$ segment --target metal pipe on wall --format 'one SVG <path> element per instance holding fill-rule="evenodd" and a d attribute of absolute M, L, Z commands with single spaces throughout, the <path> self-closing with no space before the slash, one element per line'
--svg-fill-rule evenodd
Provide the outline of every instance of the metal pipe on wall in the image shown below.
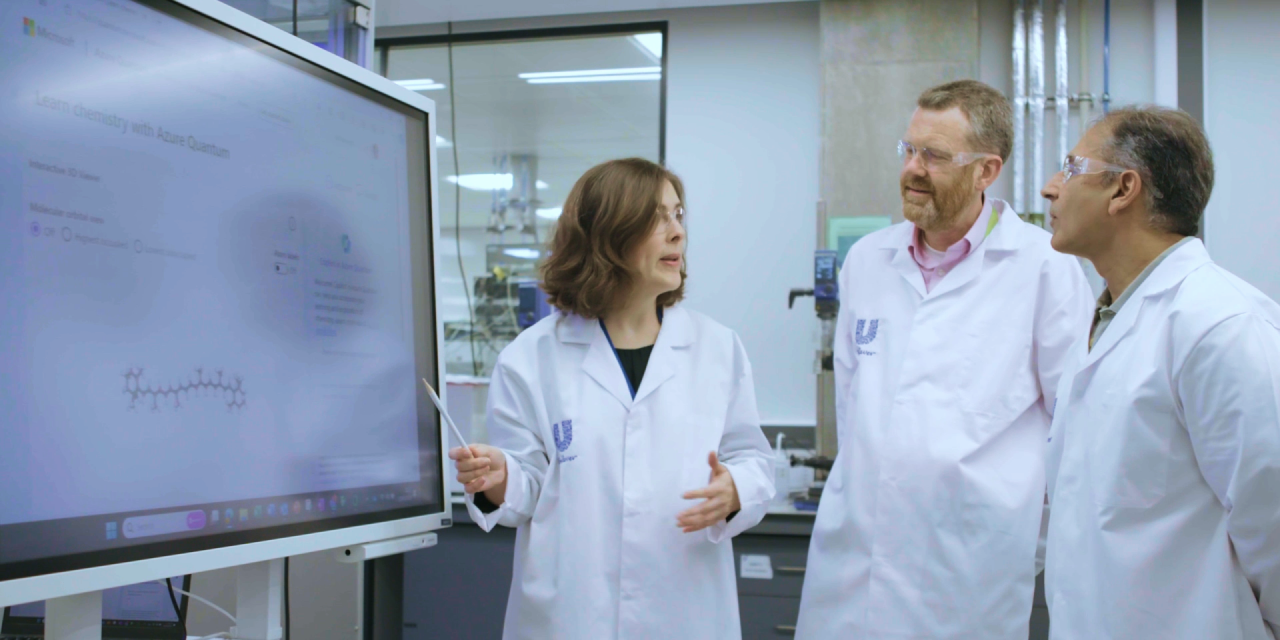
<path fill-rule="evenodd" d="M 1080 26 L 1080 35 L 1078 47 L 1080 52 L 1078 91 L 1081 97 L 1079 101 L 1080 117 L 1080 128 L 1081 136 L 1086 131 L 1090 123 L 1093 100 L 1090 88 L 1090 69 L 1088 37 L 1088 13 L 1086 9 L 1086 0 L 1078 0 L 1078 7 Z"/>
<path fill-rule="evenodd" d="M 1021 214 L 1025 212 L 1025 116 L 1027 103 L 1026 90 L 1026 67 L 1027 41 L 1025 7 L 1026 0 L 1016 0 L 1014 7 L 1013 34 L 1013 114 L 1013 124 L 1014 132 L 1012 156 L 1013 176 L 1013 206 L 1015 211 Z"/>
<path fill-rule="evenodd" d="M 1045 75 L 1044 18 L 1044 0 L 1035 0 L 1032 9 L 1028 38 L 1028 50 L 1030 66 L 1030 100 L 1032 124 L 1032 184 L 1038 184 L 1044 177 L 1044 159 Z M 1029 208 L 1027 213 L 1043 214 L 1042 198 L 1037 197 L 1033 198 L 1034 205 Z"/>
<path fill-rule="evenodd" d="M 1070 149 L 1068 145 L 1070 101 L 1068 90 L 1068 51 L 1067 28 L 1067 0 L 1058 0 L 1056 12 L 1055 61 L 1055 108 L 1058 119 L 1059 160 L 1066 155 Z"/>
<path fill-rule="evenodd" d="M 1104 114 L 1109 112 L 1110 95 L 1109 90 L 1110 62 L 1110 34 L 1111 0 L 1105 0 L 1104 7 L 1104 25 L 1103 70 L 1104 82 L 1102 98 L 1102 103 Z"/>

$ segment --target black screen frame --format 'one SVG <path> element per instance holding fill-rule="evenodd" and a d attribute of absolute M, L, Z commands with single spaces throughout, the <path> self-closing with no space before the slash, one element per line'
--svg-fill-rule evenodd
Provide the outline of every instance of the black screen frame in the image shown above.
<path fill-rule="evenodd" d="M 426 188 L 420 211 L 410 211 L 410 217 L 425 221 L 425 232 L 410 238 L 411 264 L 423 266 L 410 273 L 414 299 L 424 295 L 429 304 L 413 304 L 414 357 L 416 374 L 440 388 L 441 351 L 437 339 L 434 220 L 433 149 L 434 114 L 416 108 L 228 24 L 172 0 L 129 0 L 231 41 L 421 122 L 423 159 L 421 179 Z M 435 480 L 435 504 L 419 504 L 380 511 L 241 530 L 235 530 L 48 557 L 0 563 L 0 582 L 237 546 L 425 516 L 444 515 L 443 525 L 449 525 L 451 509 L 444 472 L 444 450 L 439 450 L 431 472 L 440 474 Z M 419 443 L 429 442 L 441 448 L 439 415 L 420 390 L 417 405 Z M 103 515 L 40 522 L 47 525 L 76 520 L 102 520 Z M 132 517 L 174 511 L 169 508 L 128 513 Z M 431 354 L 425 363 L 419 356 L 425 345 Z M 419 486 L 428 488 L 428 478 L 420 475 Z M 417 148 L 410 140 L 408 149 Z"/>

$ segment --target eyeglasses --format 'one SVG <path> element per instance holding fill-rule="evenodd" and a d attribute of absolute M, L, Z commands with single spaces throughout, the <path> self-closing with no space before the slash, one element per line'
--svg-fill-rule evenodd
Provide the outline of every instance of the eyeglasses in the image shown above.
<path fill-rule="evenodd" d="M 1113 172 L 1117 173 L 1127 171 L 1127 168 L 1093 159 L 1079 156 L 1067 155 L 1063 161 L 1061 170 L 1064 184 L 1072 177 L 1077 175 Z"/>
<path fill-rule="evenodd" d="M 683 205 L 677 205 L 674 209 L 668 210 L 663 206 L 659 206 L 658 213 L 660 217 L 666 224 L 659 227 L 660 229 L 673 223 L 677 223 L 684 227 L 686 220 L 686 212 Z"/>
<path fill-rule="evenodd" d="M 991 157 L 998 157 L 993 154 L 981 152 L 966 152 L 950 153 L 924 147 L 917 147 L 911 143 L 901 139 L 897 145 L 897 153 L 904 166 L 918 155 L 926 167 L 931 170 L 937 170 L 947 165 L 964 166 L 980 159 Z"/>

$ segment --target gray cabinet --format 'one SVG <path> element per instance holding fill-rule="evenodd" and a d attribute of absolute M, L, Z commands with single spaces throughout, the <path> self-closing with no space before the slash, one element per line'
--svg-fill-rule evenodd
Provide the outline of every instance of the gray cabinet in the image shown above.
<path fill-rule="evenodd" d="M 768 639 L 791 638 L 795 636 L 795 622 L 799 613 L 799 598 L 781 597 L 749 596 L 740 594 L 739 601 L 743 639 Z"/>
<path fill-rule="evenodd" d="M 807 550 L 809 538 L 789 536 L 764 536 L 747 534 L 734 539 L 735 565 L 738 577 L 738 596 L 767 596 L 800 598 L 806 568 Z M 772 579 L 744 578 L 741 564 L 744 556 L 763 556 L 768 558 L 772 573 Z"/>
<path fill-rule="evenodd" d="M 809 532 L 798 518 L 785 516 L 780 517 L 770 516 L 762 524 L 733 540 L 735 555 L 735 568 L 737 572 L 743 640 L 764 640 L 788 637 L 794 634 L 810 539 Z M 1043 575 L 1036 580 L 1036 591 L 1031 612 L 1029 640 L 1047 640 L 1049 625 L 1048 612 L 1043 593 Z M 742 560 L 744 555 L 768 556 L 773 575 L 771 580 L 742 578 Z M 808 521 L 811 528 L 812 517 Z"/>
<path fill-rule="evenodd" d="M 1030 634 L 1030 640 L 1047 640 L 1049 636 L 1049 614 L 1044 594 L 1043 573 L 1037 577 L 1031 619 Z"/>
<path fill-rule="evenodd" d="M 772 639 L 794 636 L 805 573 L 809 536 L 758 534 L 748 532 L 733 540 L 743 640 Z M 772 578 L 744 577 L 742 566 L 744 557 L 753 557 L 757 560 L 766 558 Z"/>

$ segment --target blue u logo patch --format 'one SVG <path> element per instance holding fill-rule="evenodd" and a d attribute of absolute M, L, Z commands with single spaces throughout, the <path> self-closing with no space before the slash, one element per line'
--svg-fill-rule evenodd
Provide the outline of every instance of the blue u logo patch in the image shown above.
<path fill-rule="evenodd" d="M 572 442 L 573 437 L 572 420 L 567 420 L 553 425 L 553 435 L 557 451 L 563 453 L 568 449 Z"/>
<path fill-rule="evenodd" d="M 877 336 L 878 328 L 878 319 L 870 320 L 869 327 L 867 319 L 859 319 L 856 324 L 855 335 L 855 340 L 857 345 L 864 346 L 869 344 L 874 341 Z"/>

